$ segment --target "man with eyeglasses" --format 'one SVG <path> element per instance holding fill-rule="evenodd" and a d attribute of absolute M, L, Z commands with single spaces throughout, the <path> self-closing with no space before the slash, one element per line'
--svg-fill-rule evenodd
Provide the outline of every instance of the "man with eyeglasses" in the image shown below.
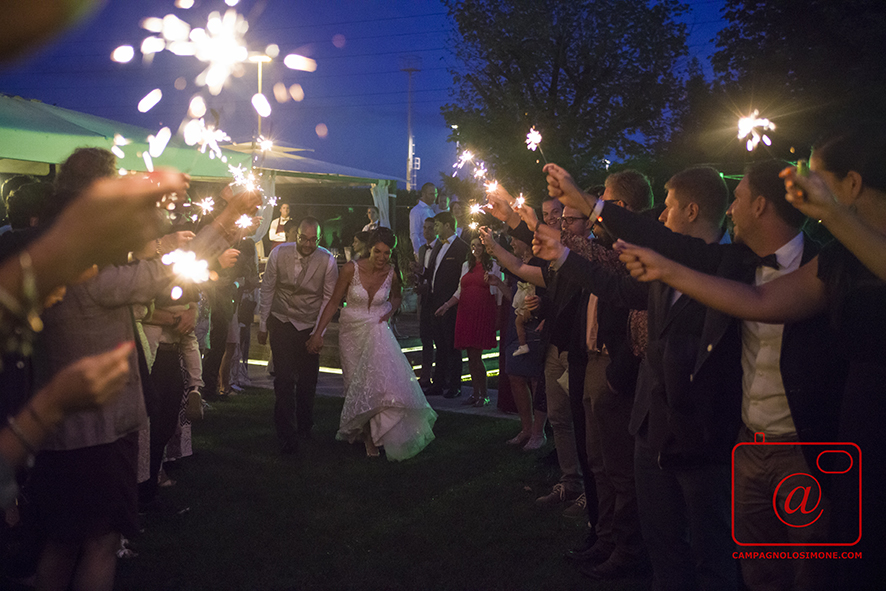
<path fill-rule="evenodd" d="M 319 221 L 307 216 L 297 226 L 292 222 L 287 223 L 286 228 L 288 242 L 274 249 L 269 256 L 261 287 L 260 320 L 258 339 L 261 344 L 266 344 L 270 332 L 270 344 L 275 366 L 274 390 L 276 399 L 274 413 L 275 426 L 283 454 L 294 454 L 297 449 L 297 438 L 309 439 L 313 422 L 312 414 L 319 369 L 319 354 L 308 353 L 305 345 L 315 329 L 321 312 L 330 298 L 338 277 L 338 270 L 335 259 L 327 249 L 317 246 L 321 236 Z"/>

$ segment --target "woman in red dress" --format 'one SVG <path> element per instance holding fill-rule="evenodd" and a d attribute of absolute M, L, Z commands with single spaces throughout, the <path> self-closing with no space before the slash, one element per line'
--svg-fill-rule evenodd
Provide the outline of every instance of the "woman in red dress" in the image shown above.
<path fill-rule="evenodd" d="M 461 280 L 458 288 L 450 300 L 443 304 L 437 314 L 458 304 L 455 329 L 454 348 L 467 350 L 473 393 L 463 404 L 479 407 L 489 404 L 486 369 L 482 359 L 482 351 L 496 348 L 496 328 L 497 306 L 501 298 L 499 287 L 502 283 L 500 269 L 485 250 L 479 238 L 473 238 L 470 245 L 471 249 L 466 261 L 463 265 Z"/>

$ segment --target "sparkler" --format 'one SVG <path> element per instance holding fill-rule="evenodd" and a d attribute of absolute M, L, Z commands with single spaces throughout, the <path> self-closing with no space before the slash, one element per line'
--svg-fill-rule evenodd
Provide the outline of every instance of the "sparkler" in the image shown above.
<path fill-rule="evenodd" d="M 479 215 L 482 211 L 482 206 L 479 204 L 474 204 L 470 206 L 470 214 L 473 215 Z"/>
<path fill-rule="evenodd" d="M 235 223 L 237 227 L 242 229 L 246 229 L 252 226 L 252 218 L 246 214 L 242 214 Z"/>
<path fill-rule="evenodd" d="M 207 197 L 197 203 L 197 206 L 201 208 L 202 215 L 205 215 L 213 211 L 214 207 L 214 201 L 212 197 Z"/>
<path fill-rule="evenodd" d="M 515 206 L 518 208 L 523 207 L 525 203 L 525 199 L 521 193 L 515 200 Z"/>
<path fill-rule="evenodd" d="M 753 151 L 761 141 L 767 146 L 771 146 L 771 140 L 764 132 L 768 130 L 775 130 L 775 125 L 770 120 L 763 118 L 759 118 L 759 110 L 754 110 L 753 114 L 749 117 L 743 117 L 738 120 L 738 139 L 748 138 L 746 144 L 747 151 Z"/>
<path fill-rule="evenodd" d="M 209 280 L 210 276 L 208 261 L 198 259 L 193 251 L 186 251 L 177 249 L 162 256 L 161 261 L 164 265 L 171 265 L 173 273 L 181 279 L 199 283 Z"/>
<path fill-rule="evenodd" d="M 478 162 L 475 166 L 474 174 L 474 178 L 480 179 L 485 177 L 488 172 L 483 162 Z"/>
<path fill-rule="evenodd" d="M 541 153 L 546 165 L 547 161 L 542 149 L 541 150 L 540 144 L 542 140 L 542 136 L 533 126 L 528 133 L 525 141 L 529 150 L 534 151 L 537 149 Z"/>
<path fill-rule="evenodd" d="M 485 188 L 487 192 L 494 192 L 498 189 L 498 185 L 497 181 L 492 181 L 486 183 Z"/>
<path fill-rule="evenodd" d="M 473 161 L 474 155 L 471 151 L 465 150 L 460 154 L 458 159 L 453 165 L 454 171 L 452 176 L 455 177 L 462 168 L 468 163 Z"/>
<path fill-rule="evenodd" d="M 184 127 L 183 132 L 184 140 L 187 145 L 198 145 L 200 153 L 206 153 L 208 148 L 211 159 L 216 156 L 226 163 L 226 157 L 224 157 L 218 142 L 225 141 L 230 141 L 231 139 L 225 132 L 212 126 L 206 126 L 203 118 L 190 120 Z"/>

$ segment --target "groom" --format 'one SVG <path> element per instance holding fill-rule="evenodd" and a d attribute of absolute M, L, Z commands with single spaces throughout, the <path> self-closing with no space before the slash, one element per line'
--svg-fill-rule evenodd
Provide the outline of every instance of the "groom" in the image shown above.
<path fill-rule="evenodd" d="M 276 430 L 283 454 L 296 453 L 296 435 L 308 440 L 313 423 L 312 412 L 319 370 L 319 354 L 309 353 L 305 346 L 315 328 L 321 312 L 330 298 L 338 277 L 338 270 L 335 259 L 328 250 L 318 247 L 321 234 L 319 223 L 315 218 L 306 217 L 296 226 L 291 221 L 286 224 L 287 242 L 274 249 L 269 256 L 261 285 L 259 343 L 266 344 L 270 331 L 270 344 L 275 366 L 274 388 L 276 400 L 274 414 Z"/>

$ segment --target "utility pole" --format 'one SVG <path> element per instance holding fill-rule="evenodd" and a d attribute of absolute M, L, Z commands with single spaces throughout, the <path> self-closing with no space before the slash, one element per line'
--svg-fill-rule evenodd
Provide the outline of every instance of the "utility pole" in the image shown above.
<path fill-rule="evenodd" d="M 400 70 L 406 72 L 408 76 L 408 97 L 407 120 L 408 148 L 407 175 L 407 191 L 415 190 L 414 155 L 414 142 L 412 126 L 413 98 L 413 74 L 421 70 L 421 57 L 413 55 L 406 55 L 400 57 Z"/>

